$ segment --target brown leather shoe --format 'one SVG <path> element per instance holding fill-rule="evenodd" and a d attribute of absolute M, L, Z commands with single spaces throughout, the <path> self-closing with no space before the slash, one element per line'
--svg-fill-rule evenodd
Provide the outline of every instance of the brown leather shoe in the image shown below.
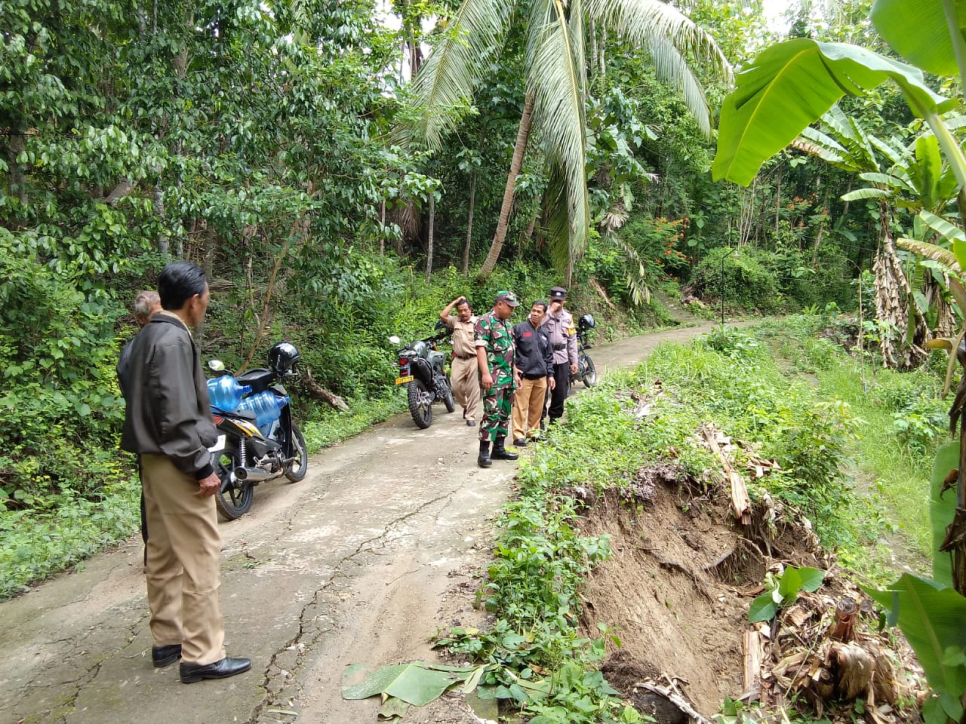
<path fill-rule="evenodd" d="M 182 654 L 182 644 L 173 644 L 175 645 L 152 646 L 152 659 L 154 668 L 162 668 L 174 663 L 180 659 Z"/>
<path fill-rule="evenodd" d="M 189 664 L 182 662 L 180 666 L 180 680 L 185 684 L 198 682 L 207 679 L 224 679 L 248 671 L 251 667 L 251 660 L 247 658 L 230 658 L 226 657 L 219 661 L 206 665 Z"/>

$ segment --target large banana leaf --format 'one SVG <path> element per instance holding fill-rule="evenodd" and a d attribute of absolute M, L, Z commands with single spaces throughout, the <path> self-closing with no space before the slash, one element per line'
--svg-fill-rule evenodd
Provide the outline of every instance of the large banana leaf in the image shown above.
<path fill-rule="evenodd" d="M 750 184 L 763 162 L 786 146 L 810 124 L 816 121 L 845 94 L 861 95 L 889 79 L 894 80 L 902 89 L 913 110 L 919 112 L 943 112 L 955 102 L 941 97 L 925 85 L 921 71 L 862 48 L 845 44 L 819 42 L 808 39 L 796 39 L 767 48 L 736 79 L 736 88 L 726 99 L 722 108 L 717 151 L 712 170 L 715 179 L 727 179 L 742 185 Z"/>
<path fill-rule="evenodd" d="M 966 649 L 966 598 L 950 587 L 942 587 L 935 582 L 905 574 L 887 590 L 883 591 L 862 587 L 873 599 L 888 610 L 888 622 L 892 625 L 898 624 L 916 654 L 930 684 L 934 689 L 947 692 L 957 697 L 966 692 L 966 667 L 955 654 Z"/>
<path fill-rule="evenodd" d="M 897 53 L 910 63 L 931 73 L 942 76 L 951 76 L 959 73 L 943 0 L 875 0 L 871 13 L 871 20 L 881 36 Z M 958 18 L 959 42 L 964 42 L 962 38 L 966 5 L 962 0 L 957 0 L 955 4 Z"/>

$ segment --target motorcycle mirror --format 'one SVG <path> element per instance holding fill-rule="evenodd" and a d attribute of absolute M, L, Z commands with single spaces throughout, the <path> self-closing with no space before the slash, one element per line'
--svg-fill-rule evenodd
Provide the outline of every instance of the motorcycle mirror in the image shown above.
<path fill-rule="evenodd" d="M 224 363 L 220 360 L 216 359 L 212 359 L 208 361 L 208 366 L 211 370 L 216 371 L 224 371 L 225 367 Z"/>
<path fill-rule="evenodd" d="M 399 337 L 395 335 L 391 335 L 393 336 L 390 336 L 388 341 L 393 344 L 396 345 L 400 344 L 401 341 Z"/>

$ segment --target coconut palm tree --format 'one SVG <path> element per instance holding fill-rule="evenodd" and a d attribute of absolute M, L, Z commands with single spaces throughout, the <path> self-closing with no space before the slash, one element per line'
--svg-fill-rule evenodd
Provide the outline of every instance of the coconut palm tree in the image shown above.
<path fill-rule="evenodd" d="M 715 77 L 731 80 L 731 67 L 712 38 L 674 7 L 660 0 L 466 0 L 442 30 L 436 46 L 413 83 L 414 102 L 404 134 L 408 141 L 439 150 L 444 135 L 455 128 L 461 114 L 471 101 L 474 87 L 489 63 L 500 52 L 511 22 L 526 21 L 525 77 L 526 85 L 525 101 L 497 228 L 480 276 L 488 276 L 495 267 L 506 236 L 516 181 L 532 131 L 541 139 L 549 176 L 546 210 L 543 221 L 549 233 L 549 248 L 555 264 L 568 275 L 587 245 L 590 220 L 585 162 L 586 101 L 585 20 L 607 29 L 649 53 L 660 78 L 679 87 L 686 104 L 704 132 L 710 136 L 710 113 L 702 87 L 688 62 L 702 63 Z"/>

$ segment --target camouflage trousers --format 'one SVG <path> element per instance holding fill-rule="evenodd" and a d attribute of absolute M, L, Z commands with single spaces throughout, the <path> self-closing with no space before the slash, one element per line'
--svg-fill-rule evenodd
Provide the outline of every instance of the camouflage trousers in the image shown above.
<path fill-rule="evenodd" d="M 495 441 L 497 437 L 505 438 L 508 434 L 509 422 L 513 406 L 514 392 L 514 386 L 512 384 L 505 386 L 492 388 L 488 391 L 482 390 L 483 412 L 480 428 L 480 442 Z"/>

